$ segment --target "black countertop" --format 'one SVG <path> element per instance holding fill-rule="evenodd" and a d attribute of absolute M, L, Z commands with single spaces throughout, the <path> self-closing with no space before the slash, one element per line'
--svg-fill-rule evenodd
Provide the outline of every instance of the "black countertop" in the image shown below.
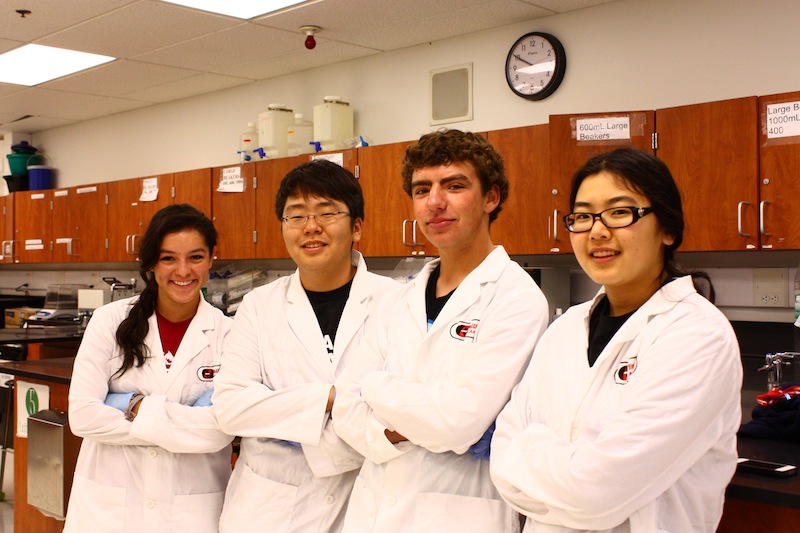
<path fill-rule="evenodd" d="M 9 374 L 19 377 L 69 385 L 71 381 L 71 379 L 75 357 L 68 357 L 64 358 L 58 358 L 27 361 L 19 361 L 0 363 L 0 372 Z"/>
<path fill-rule="evenodd" d="M 81 340 L 84 331 L 77 325 L 62 325 L 60 326 L 17 328 L 4 328 L 0 329 L 0 345 L 7 344 L 22 344 L 65 341 Z"/>

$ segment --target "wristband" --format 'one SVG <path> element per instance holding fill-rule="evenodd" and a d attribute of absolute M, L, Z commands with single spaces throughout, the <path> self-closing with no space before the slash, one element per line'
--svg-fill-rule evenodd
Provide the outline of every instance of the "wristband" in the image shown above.
<path fill-rule="evenodd" d="M 142 394 L 138 393 L 133 395 L 124 413 L 125 417 L 128 421 L 133 421 L 136 415 L 133 411 L 134 407 L 141 401 L 146 397 Z"/>

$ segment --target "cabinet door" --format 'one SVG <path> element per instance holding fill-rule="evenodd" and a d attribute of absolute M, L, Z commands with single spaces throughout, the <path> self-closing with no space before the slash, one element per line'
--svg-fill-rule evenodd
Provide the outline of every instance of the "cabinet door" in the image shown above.
<path fill-rule="evenodd" d="M 257 231 L 256 258 L 290 258 L 283 240 L 281 224 L 276 215 L 274 206 L 277 192 L 282 180 L 286 174 L 300 164 L 310 160 L 310 156 L 307 154 L 291 157 L 260 161 L 256 163 L 257 188 L 256 193 L 256 225 Z"/>
<path fill-rule="evenodd" d="M 0 243 L 0 263 L 14 263 L 14 256 L 17 252 L 17 248 L 18 244 L 14 242 L 14 198 L 15 192 L 0 198 L 0 237 L 2 240 Z"/>
<path fill-rule="evenodd" d="M 550 189 L 552 200 L 550 211 L 551 245 L 551 252 L 557 253 L 572 252 L 568 234 L 562 222 L 563 216 L 571 210 L 569 203 L 572 179 L 576 171 L 584 165 L 589 158 L 622 147 L 632 147 L 652 153 L 652 135 L 655 129 L 654 111 L 633 111 L 571 115 L 550 115 L 549 126 L 550 158 Z"/>
<path fill-rule="evenodd" d="M 401 166 L 407 146 L 414 145 L 415 141 L 358 148 L 358 177 L 365 200 L 365 218 L 362 237 L 358 247 L 363 255 L 372 257 L 385 256 L 407 256 L 418 253 L 423 247 L 414 244 L 413 233 L 421 243 L 422 233 L 414 227 L 414 214 L 411 200 L 402 187 Z"/>
<path fill-rule="evenodd" d="M 211 216 L 211 168 L 205 168 L 188 171 L 176 172 L 173 176 L 173 190 L 174 192 L 173 203 L 178 204 L 187 203 L 197 208 L 210 218 Z"/>
<path fill-rule="evenodd" d="M 138 253 L 141 238 L 144 234 L 154 214 L 163 208 L 173 203 L 173 173 L 138 178 L 139 185 L 138 189 L 140 194 L 137 207 L 138 227 L 137 233 L 132 239 L 132 248 Z"/>
<path fill-rule="evenodd" d="M 756 97 L 744 98 L 656 110 L 658 138 L 657 156 L 667 164 L 681 190 L 685 222 L 684 240 L 678 251 L 715 251 L 757 249 L 759 243 L 757 222 L 758 204 L 758 106 Z"/>
<path fill-rule="evenodd" d="M 128 179 L 107 183 L 108 199 L 107 207 L 108 211 L 108 218 L 107 231 L 109 244 L 108 249 L 108 260 L 113 262 L 134 261 L 136 257 L 136 253 L 132 246 L 132 239 L 140 232 L 138 208 L 139 199 L 141 194 L 139 179 Z"/>
<path fill-rule="evenodd" d="M 218 232 L 217 258 L 222 260 L 243 259 L 255 259 L 256 217 L 256 197 L 253 182 L 254 182 L 256 163 L 248 164 L 214 168 L 212 172 L 212 219 Z"/>
<path fill-rule="evenodd" d="M 797 203 L 800 198 L 800 126 L 800 92 L 795 92 L 763 97 L 759 98 L 760 117 L 761 121 L 760 134 L 760 195 L 759 212 L 764 214 L 759 220 L 760 246 L 764 249 L 800 249 L 800 212 L 797 207 Z"/>
<path fill-rule="evenodd" d="M 19 191 L 15 193 L 15 239 L 18 243 L 18 252 L 15 262 L 20 263 L 52 263 L 52 189 L 43 191 Z"/>
<path fill-rule="evenodd" d="M 510 193 L 497 219 L 491 225 L 492 240 L 496 244 L 502 244 L 509 254 L 545 254 L 550 252 L 551 246 L 550 240 L 552 219 L 551 212 L 552 195 L 549 185 L 549 145 L 548 124 L 493 131 L 488 132 L 488 141 L 503 155 L 505 171 L 509 183 Z"/>
<path fill-rule="evenodd" d="M 53 237 L 54 243 L 53 262 L 107 262 L 106 240 L 107 230 L 107 207 L 106 202 L 107 184 L 97 184 L 53 191 Z"/>

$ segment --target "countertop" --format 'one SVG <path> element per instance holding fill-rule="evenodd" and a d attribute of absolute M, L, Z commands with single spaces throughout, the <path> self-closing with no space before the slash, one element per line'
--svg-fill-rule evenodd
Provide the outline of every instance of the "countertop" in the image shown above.
<path fill-rule="evenodd" d="M 69 385 L 70 384 L 75 357 L 67 357 L 65 358 L 58 358 L 28 361 L 19 361 L 0 363 L 0 372 L 13 375 L 18 377 L 36 379 L 44 381 Z"/>
<path fill-rule="evenodd" d="M 0 345 L 5 344 L 23 344 L 80 340 L 83 334 L 83 329 L 76 325 L 64 325 L 62 326 L 17 328 L 0 328 Z"/>

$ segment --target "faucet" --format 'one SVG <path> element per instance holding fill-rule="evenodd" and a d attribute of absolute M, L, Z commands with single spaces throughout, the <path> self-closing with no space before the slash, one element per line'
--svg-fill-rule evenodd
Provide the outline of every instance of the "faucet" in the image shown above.
<path fill-rule="evenodd" d="M 767 353 L 765 357 L 765 364 L 757 370 L 759 371 L 767 371 L 768 390 L 780 387 L 783 375 L 782 371 L 784 365 L 789 366 L 792 360 L 800 355 L 798 352 L 780 352 L 776 353 Z"/>

